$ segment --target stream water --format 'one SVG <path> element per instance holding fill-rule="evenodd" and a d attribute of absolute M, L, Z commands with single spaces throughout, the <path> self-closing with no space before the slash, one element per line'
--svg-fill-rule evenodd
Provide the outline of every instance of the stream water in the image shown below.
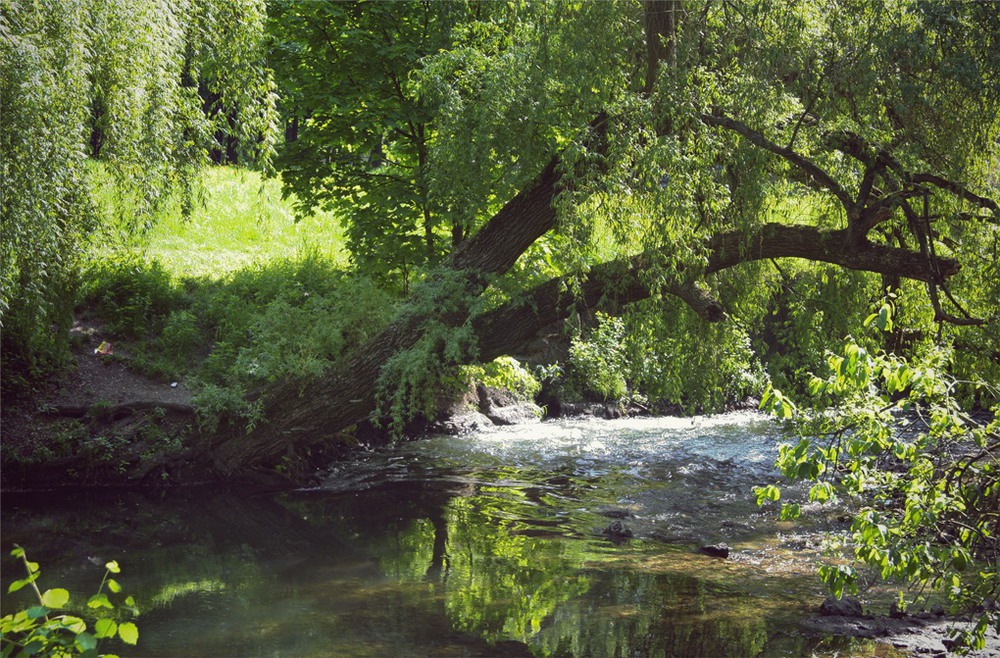
<path fill-rule="evenodd" d="M 331 472 L 321 487 L 267 494 L 221 488 L 154 491 L 97 491 L 3 494 L 3 590 L 23 573 L 8 553 L 17 542 L 42 566 L 41 587 L 67 587 L 80 602 L 100 585 L 105 560 L 116 559 L 123 568 L 119 580 L 141 609 L 139 646 L 121 652 L 131 656 L 622 656 L 789 656 L 865 654 L 865 647 L 846 637 L 811 637 L 796 625 L 823 598 L 813 574 L 820 536 L 837 525 L 820 519 L 809 526 L 785 526 L 753 505 L 751 486 L 775 480 L 772 465 L 780 431 L 760 415 L 739 414 L 689 419 L 568 420 L 497 429 L 463 437 L 435 437 L 369 453 Z M 733 549 L 728 561 L 699 554 L 697 547 L 725 541 Z M 27 601 L 25 591 L 2 597 L 4 614 Z"/>

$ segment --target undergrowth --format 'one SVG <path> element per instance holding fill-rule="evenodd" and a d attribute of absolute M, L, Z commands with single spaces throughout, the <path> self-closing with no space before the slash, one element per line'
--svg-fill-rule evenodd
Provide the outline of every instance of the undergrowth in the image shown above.
<path fill-rule="evenodd" d="M 222 167 L 206 171 L 198 204 L 191 215 L 183 217 L 175 204 L 167 204 L 159 221 L 142 239 L 127 246 L 115 245 L 113 236 L 105 235 L 93 247 L 89 264 L 83 269 L 77 312 L 95 316 L 120 352 L 128 352 L 130 367 L 161 381 L 186 381 L 193 394 L 202 430 L 213 431 L 228 420 L 251 426 L 260 420 L 261 404 L 250 400 L 263 385 L 286 376 L 316 377 L 388 322 L 397 300 L 367 278 L 347 273 L 339 221 L 327 213 L 295 220 L 291 199 L 281 199 L 279 181 L 262 179 L 254 172 Z M 102 199 L 103 205 L 113 205 L 114 199 Z"/>

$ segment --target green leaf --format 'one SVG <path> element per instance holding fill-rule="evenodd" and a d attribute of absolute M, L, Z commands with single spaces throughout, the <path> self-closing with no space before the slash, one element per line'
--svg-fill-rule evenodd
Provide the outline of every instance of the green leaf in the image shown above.
<path fill-rule="evenodd" d="M 832 485 L 828 482 L 819 482 L 810 489 L 809 496 L 809 501 L 823 503 L 831 498 L 833 491 Z"/>
<path fill-rule="evenodd" d="M 118 625 L 113 619 L 104 618 L 96 621 L 94 625 L 95 632 L 95 636 L 100 639 L 114 637 L 118 630 Z"/>
<path fill-rule="evenodd" d="M 82 619 L 78 617 L 67 615 L 57 618 L 58 622 L 66 629 L 75 634 L 78 634 L 86 631 L 86 622 Z"/>
<path fill-rule="evenodd" d="M 75 644 L 81 652 L 95 650 L 97 646 L 97 639 L 91 634 L 85 632 L 77 635 Z"/>
<path fill-rule="evenodd" d="M 50 612 L 50 609 L 42 605 L 29 607 L 25 612 L 29 619 L 36 619 L 44 617 Z"/>
<path fill-rule="evenodd" d="M 60 588 L 51 589 L 42 594 L 41 599 L 42 604 L 52 609 L 58 609 L 64 607 L 69 600 L 70 596 L 68 591 Z"/>
<path fill-rule="evenodd" d="M 103 607 L 103 608 L 114 609 L 106 594 L 102 593 L 98 593 L 90 597 L 87 604 L 91 608 L 95 609 Z"/>
<path fill-rule="evenodd" d="M 18 591 L 27 585 L 33 582 L 38 578 L 39 574 L 35 573 L 27 577 L 27 578 L 15 581 L 10 585 L 8 589 L 8 593 L 12 593 Z"/>
<path fill-rule="evenodd" d="M 113 593 L 119 593 L 123 590 L 120 585 L 116 580 L 109 578 L 106 582 L 109 590 Z"/>
<path fill-rule="evenodd" d="M 767 486 L 754 488 L 757 504 L 762 506 L 767 500 L 775 501 L 779 501 L 781 493 L 780 488 L 775 485 L 765 485 Z"/>
<path fill-rule="evenodd" d="M 107 570 L 112 573 L 117 574 L 121 571 L 117 561 L 112 560 L 105 564 Z"/>
<path fill-rule="evenodd" d="M 130 622 L 121 623 L 118 629 L 118 636 L 126 643 L 132 645 L 136 645 L 139 633 L 138 629 L 134 623 Z"/>
<path fill-rule="evenodd" d="M 780 514 L 780 520 L 794 520 L 799 518 L 801 512 L 799 503 L 787 503 L 782 506 Z"/>

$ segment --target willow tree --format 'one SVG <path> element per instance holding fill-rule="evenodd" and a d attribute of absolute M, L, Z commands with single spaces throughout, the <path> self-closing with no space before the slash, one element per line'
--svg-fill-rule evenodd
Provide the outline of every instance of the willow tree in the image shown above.
<path fill-rule="evenodd" d="M 0 276 L 3 376 L 5 394 L 31 382 L 65 357 L 75 281 L 83 244 L 94 234 L 110 240 L 117 230 L 133 235 L 148 226 L 161 204 L 175 190 L 188 191 L 217 135 L 233 136 L 247 155 L 267 164 L 276 132 L 273 85 L 263 59 L 261 43 L 265 15 L 262 1 L 61 0 L 30 2 L 0 1 L 0 171 L 3 181 L 0 203 L 3 267 Z M 98 205 L 94 191 L 98 172 L 92 161 L 104 162 L 101 180 L 110 180 L 111 193 L 120 197 L 121 216 L 111 216 Z"/>

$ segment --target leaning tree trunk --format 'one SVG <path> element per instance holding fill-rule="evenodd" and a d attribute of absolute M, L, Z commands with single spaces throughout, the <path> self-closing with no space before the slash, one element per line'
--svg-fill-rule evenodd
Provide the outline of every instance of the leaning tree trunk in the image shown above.
<path fill-rule="evenodd" d="M 701 277 L 742 263 L 762 259 L 793 257 L 939 284 L 959 270 L 955 261 L 873 243 L 868 236 L 876 226 L 887 221 L 907 198 L 924 193 L 919 183 L 929 184 L 996 211 L 996 204 L 944 179 L 909 174 L 887 153 L 870 159 L 855 136 L 844 135 L 832 145 L 864 167 L 866 184 L 854 196 L 816 163 L 717 109 L 700 116 L 706 125 L 735 133 L 756 147 L 786 161 L 806 184 L 832 195 L 843 205 L 848 221 L 844 230 L 822 230 L 814 227 L 768 224 L 748 231 L 729 231 L 705 238 L 709 260 L 700 272 L 681 272 L 660 290 L 650 290 L 640 275 L 647 262 L 656 262 L 657 254 L 648 253 L 591 268 L 575 298 L 567 294 L 564 280 L 555 279 L 534 289 L 518 301 L 471 320 L 481 361 L 515 352 L 543 328 L 567 316 L 576 303 L 592 307 L 609 300 L 621 305 L 657 294 L 674 294 L 687 303 L 694 312 L 710 322 L 725 318 L 724 308 L 696 283 Z M 264 422 L 247 435 L 224 435 L 204 446 L 220 475 L 235 474 L 275 464 L 284 456 L 318 443 L 340 443 L 343 430 L 368 418 L 376 408 L 376 393 L 382 371 L 393 357 L 416 345 L 431 318 L 454 328 L 470 320 L 470 305 L 486 288 L 491 278 L 505 273 L 534 241 L 551 229 L 555 222 L 554 199 L 560 184 L 559 159 L 555 157 L 541 173 L 490 220 L 476 235 L 462 243 L 446 266 L 448 278 L 457 277 L 464 292 L 458 304 L 451 295 L 447 312 L 403 310 L 396 320 L 334 370 L 317 380 L 280 382 L 264 393 Z M 672 60 L 675 34 L 684 10 L 680 0 L 646 0 L 648 59 L 646 94 L 651 91 L 657 77 L 657 65 Z M 433 307 L 434 277 L 414 292 L 426 308 Z M 591 124 L 600 150 L 608 117 L 601 115 Z M 896 193 L 876 193 L 872 182 L 880 176 Z"/>
<path fill-rule="evenodd" d="M 235 433 L 221 435 L 208 449 L 215 468 L 222 475 L 234 474 L 275 462 L 283 456 L 310 445 L 338 439 L 343 430 L 368 418 L 376 407 L 377 382 L 383 366 L 394 356 L 411 347 L 420 339 L 426 318 L 405 313 L 370 340 L 341 366 L 333 369 L 317 380 L 280 382 L 265 393 L 264 422 L 249 434 Z M 520 193 L 511 200 L 472 238 L 466 241 L 450 260 L 447 267 L 461 275 L 467 304 L 484 291 L 490 277 L 505 273 L 529 246 L 555 224 L 555 212 L 552 204 L 558 184 L 557 159 L 553 161 Z M 457 311 L 452 310 L 446 320 L 453 327 L 466 321 L 469 311 L 467 305 Z"/>

